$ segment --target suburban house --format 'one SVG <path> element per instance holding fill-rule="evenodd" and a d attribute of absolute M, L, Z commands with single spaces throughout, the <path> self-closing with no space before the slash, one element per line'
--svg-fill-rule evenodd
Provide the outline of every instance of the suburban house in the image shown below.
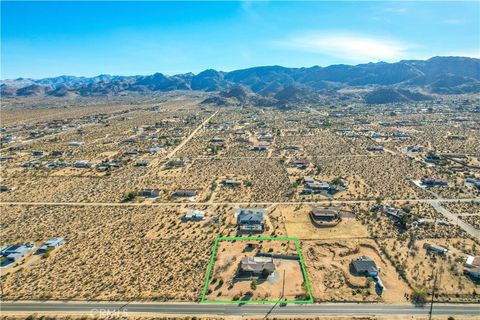
<path fill-rule="evenodd" d="M 306 159 L 297 159 L 290 162 L 289 165 L 293 167 L 303 168 L 307 168 L 310 163 L 310 161 Z"/>
<path fill-rule="evenodd" d="M 318 181 L 312 178 L 308 177 L 307 177 L 305 178 L 304 179 L 304 186 L 306 186 L 302 190 L 301 194 L 316 194 L 331 195 L 336 193 L 344 188 L 343 186 L 342 189 L 338 189 L 334 187 L 330 184 L 326 182 L 322 181 Z"/>
<path fill-rule="evenodd" d="M 36 157 L 43 157 L 44 153 L 43 151 L 32 151 L 31 154 L 31 156 Z"/>
<path fill-rule="evenodd" d="M 267 277 L 275 271 L 275 265 L 272 257 L 256 257 L 246 256 L 241 259 L 238 271 L 239 275 L 246 276 L 256 276 Z"/>
<path fill-rule="evenodd" d="M 74 162 L 72 166 L 75 168 L 79 168 L 86 169 L 90 168 L 91 166 L 89 162 L 84 160 L 82 160 Z"/>
<path fill-rule="evenodd" d="M 467 178 L 465 181 L 465 183 L 468 183 L 473 185 L 476 186 L 477 189 L 480 189 L 480 179 L 472 178 Z"/>
<path fill-rule="evenodd" d="M 309 214 L 312 222 L 315 226 L 322 227 L 333 226 L 337 224 L 341 221 L 340 212 L 341 211 L 339 207 L 317 207 L 312 210 Z"/>
<path fill-rule="evenodd" d="M 239 231 L 248 232 L 263 232 L 264 228 L 264 216 L 267 210 L 264 209 L 246 208 L 239 208 L 234 210 L 234 214 L 237 221 Z"/>
<path fill-rule="evenodd" d="M 429 154 L 423 159 L 427 162 L 428 162 L 432 163 L 437 162 L 441 160 L 440 156 L 439 156 L 435 154 Z"/>
<path fill-rule="evenodd" d="M 448 181 L 444 179 L 440 179 L 429 177 L 430 178 L 425 178 L 421 180 L 421 183 L 426 186 L 428 187 L 439 186 L 446 186 L 448 185 Z"/>
<path fill-rule="evenodd" d="M 380 270 L 378 268 L 373 260 L 366 256 L 361 256 L 351 262 L 351 270 L 353 274 L 360 275 L 375 277 L 377 277 Z"/>
<path fill-rule="evenodd" d="M 141 196 L 152 198 L 155 198 L 159 196 L 162 192 L 162 190 L 160 189 L 143 189 L 138 192 L 138 194 Z"/>
<path fill-rule="evenodd" d="M 188 210 L 186 214 L 182 219 L 184 221 L 200 221 L 204 219 L 206 212 L 207 211 L 195 210 Z"/>
<path fill-rule="evenodd" d="M 173 196 L 178 197 L 193 197 L 197 195 L 198 191 L 195 189 L 177 189 L 173 195 Z"/>
<path fill-rule="evenodd" d="M 138 161 L 140 162 L 136 162 L 135 165 L 137 167 L 146 167 L 148 166 L 148 162 L 146 161 Z"/>
<path fill-rule="evenodd" d="M 448 253 L 448 249 L 444 247 L 433 244 L 424 243 L 424 248 L 429 252 L 431 252 L 437 254 L 444 255 Z"/>
<path fill-rule="evenodd" d="M 464 266 L 463 273 L 469 275 L 474 278 L 480 280 L 480 256 L 472 256 L 468 255 L 465 263 Z"/>
<path fill-rule="evenodd" d="M 367 151 L 374 152 L 382 152 L 384 151 L 384 147 L 382 146 L 368 146 L 367 149 Z"/>
<path fill-rule="evenodd" d="M 283 150 L 290 151 L 298 151 L 302 150 L 302 147 L 300 146 L 293 145 L 289 145 L 284 147 L 283 146 Z"/>
<path fill-rule="evenodd" d="M 241 181 L 234 179 L 227 179 L 223 181 L 224 185 L 229 186 L 239 186 L 241 185 Z"/>
<path fill-rule="evenodd" d="M 76 141 L 72 141 L 67 144 L 68 146 L 79 147 L 84 143 Z"/>
<path fill-rule="evenodd" d="M 411 146 L 407 148 L 407 150 L 408 152 L 417 153 L 423 152 L 424 148 L 421 146 Z"/>
<path fill-rule="evenodd" d="M 400 220 L 405 214 L 405 212 L 401 209 L 396 208 L 388 205 L 384 205 L 380 207 L 380 210 L 387 215 Z"/>
<path fill-rule="evenodd" d="M 42 245 L 39 248 L 36 252 L 36 254 L 42 254 L 46 252 L 57 248 L 61 246 L 65 243 L 65 239 L 62 237 L 56 237 L 58 238 L 54 238 L 50 239 L 47 241 Z"/>
<path fill-rule="evenodd" d="M 24 258 L 28 253 L 29 252 L 35 248 L 35 245 L 30 243 L 22 243 L 24 244 L 9 245 L 6 247 L 1 249 L 0 253 L 2 257 L 7 258 L 5 259 L 9 261 L 12 262 L 18 261 Z"/>
<path fill-rule="evenodd" d="M 55 150 L 51 152 L 50 155 L 52 157 L 59 157 L 63 156 L 63 152 L 58 150 Z"/>
<path fill-rule="evenodd" d="M 268 145 L 256 145 L 258 146 L 254 146 L 252 150 L 255 151 L 267 151 L 268 149 Z"/>

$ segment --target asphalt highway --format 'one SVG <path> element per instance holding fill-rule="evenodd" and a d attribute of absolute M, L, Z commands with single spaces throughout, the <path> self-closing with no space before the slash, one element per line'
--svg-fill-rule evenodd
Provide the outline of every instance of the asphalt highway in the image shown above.
<path fill-rule="evenodd" d="M 60 302 L 56 301 L 40 302 L 20 302 L 2 301 L 0 307 L 1 315 L 30 314 L 55 314 L 62 315 L 66 314 L 87 316 L 102 315 L 110 315 L 123 316 L 144 314 L 165 315 L 188 315 L 253 316 L 279 315 L 294 316 L 365 315 L 428 316 L 429 312 L 429 306 L 417 307 L 413 305 L 360 304 L 344 303 L 311 304 L 299 305 L 293 305 L 289 304 L 285 306 L 276 305 L 234 304 L 209 304 L 187 303 L 162 303 L 122 302 Z M 433 315 L 442 316 L 459 316 L 480 318 L 480 304 L 434 304 Z"/>

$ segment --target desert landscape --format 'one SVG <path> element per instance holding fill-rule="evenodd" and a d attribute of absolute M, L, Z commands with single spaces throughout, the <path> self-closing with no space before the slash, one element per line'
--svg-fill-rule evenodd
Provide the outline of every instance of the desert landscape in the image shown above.
<path fill-rule="evenodd" d="M 466 256 L 479 256 L 479 203 L 475 189 L 467 182 L 479 177 L 475 140 L 468 130 L 479 122 L 471 121 L 455 122 L 455 134 L 468 135 L 471 142 L 456 150 L 449 139 L 432 139 L 434 127 L 442 131 L 437 114 L 423 114 L 421 118 L 412 111 L 401 118 L 416 124 L 411 127 L 398 126 L 411 137 L 409 141 L 370 137 L 372 131 L 388 136 L 396 132 L 395 123 L 401 115 L 393 116 L 388 105 L 382 113 L 367 108 L 347 124 L 344 119 L 323 111 L 319 105 L 300 112 L 234 106 L 226 108 L 202 102 L 203 97 L 167 94 L 148 102 L 110 103 L 106 106 L 89 104 L 61 119 L 60 107 L 39 110 L 38 117 L 31 117 L 33 110 L 26 108 L 22 114 L 14 107 L 15 99 L 2 112 L 2 137 L 15 136 L 2 142 L 1 159 L 2 245 L 30 243 L 37 247 L 52 237 L 65 237 L 65 244 L 43 256 L 37 256 L 32 251 L 23 258 L 1 269 L 3 299 L 39 299 L 181 301 L 200 301 L 215 238 L 239 236 L 240 223 L 234 212 L 239 208 L 256 208 L 263 211 L 261 232 L 245 236 L 290 237 L 298 239 L 315 302 L 339 301 L 396 303 L 414 301 L 415 290 L 424 289 L 427 295 L 433 284 L 432 271 L 441 268 L 435 299 L 439 301 L 479 302 L 479 284 L 462 272 Z M 247 250 L 244 241 L 219 243 L 206 298 L 213 300 L 294 300 L 305 295 L 305 285 L 298 261 L 273 258 L 277 276 L 285 272 L 289 280 L 283 289 L 281 276 L 271 280 L 234 280 L 242 257 L 263 253 L 269 255 L 296 255 L 292 242 L 275 245 L 264 242 Z M 376 265 L 383 290 L 378 292 L 376 279 L 352 274 L 351 263 L 364 256 Z M 469 162 L 446 158 L 438 163 L 424 160 L 433 152 L 464 153 Z M 438 257 L 427 253 L 424 243 L 448 247 L 447 255 Z M 332 211 L 335 216 L 334 224 L 319 225 L 312 220 L 312 212 L 319 211 L 319 219 L 328 219 Z M 429 177 L 448 180 L 446 185 L 426 186 L 420 182 Z M 374 140 L 386 146 L 382 152 L 367 150 Z M 410 145 L 426 146 L 420 154 L 404 151 Z M 450 173 L 445 169 L 462 164 L 467 169 Z M 464 111 L 456 117 L 468 117 L 474 115 Z M 189 212 L 201 212 L 200 218 L 189 216 Z M 260 145 L 267 146 L 264 150 L 254 148 Z"/>

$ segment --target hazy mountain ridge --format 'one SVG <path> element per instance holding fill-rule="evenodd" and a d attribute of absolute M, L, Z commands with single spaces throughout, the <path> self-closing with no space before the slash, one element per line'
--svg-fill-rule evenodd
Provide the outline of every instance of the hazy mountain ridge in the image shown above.
<path fill-rule="evenodd" d="M 335 93 L 339 89 L 353 87 L 363 87 L 370 88 L 372 92 L 365 96 L 365 100 L 370 103 L 380 103 L 427 100 L 432 98 L 427 94 L 455 94 L 480 92 L 480 59 L 461 57 L 435 57 L 427 60 L 404 60 L 394 63 L 379 62 L 355 65 L 334 65 L 326 67 L 292 68 L 277 66 L 264 66 L 226 72 L 209 69 L 197 74 L 189 73 L 170 76 L 159 73 L 143 76 L 121 76 L 101 75 L 89 78 L 85 77 L 63 76 L 36 80 L 23 78 L 1 81 L 1 93 L 3 97 L 48 95 L 60 97 L 72 95 L 88 96 L 109 95 L 131 92 L 145 92 L 183 90 L 219 91 L 224 92 L 217 97 L 217 102 L 224 103 L 229 99 L 257 100 L 266 104 L 271 104 L 315 101 L 318 95 Z M 228 90 L 240 87 L 248 93 L 241 99 L 225 96 Z"/>

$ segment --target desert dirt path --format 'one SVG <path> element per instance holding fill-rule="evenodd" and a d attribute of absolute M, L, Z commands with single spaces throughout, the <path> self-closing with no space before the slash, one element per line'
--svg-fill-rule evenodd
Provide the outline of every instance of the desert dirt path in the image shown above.
<path fill-rule="evenodd" d="M 263 202 L 180 202 L 153 202 L 155 203 L 140 202 L 136 203 L 132 202 L 53 202 L 0 202 L 0 206 L 127 206 L 166 206 L 179 205 L 202 206 L 206 206 L 210 205 L 215 206 L 232 205 L 230 206 L 245 205 L 272 206 L 281 205 L 295 205 L 304 204 L 308 205 L 325 204 L 361 204 L 376 203 L 376 200 L 324 200 L 311 202 L 307 201 Z M 445 202 L 480 202 L 480 198 L 468 198 L 466 199 L 384 199 L 384 202 L 398 203 L 413 202 L 413 203 L 422 202 L 431 204 L 436 202 L 440 203 Z"/>
<path fill-rule="evenodd" d="M 188 142 L 195 136 L 197 132 L 203 128 L 219 111 L 220 110 L 217 110 L 209 117 L 200 124 L 191 134 L 178 145 L 168 154 L 161 160 L 163 161 L 167 161 L 171 159 L 175 154 L 177 152 Z"/>

